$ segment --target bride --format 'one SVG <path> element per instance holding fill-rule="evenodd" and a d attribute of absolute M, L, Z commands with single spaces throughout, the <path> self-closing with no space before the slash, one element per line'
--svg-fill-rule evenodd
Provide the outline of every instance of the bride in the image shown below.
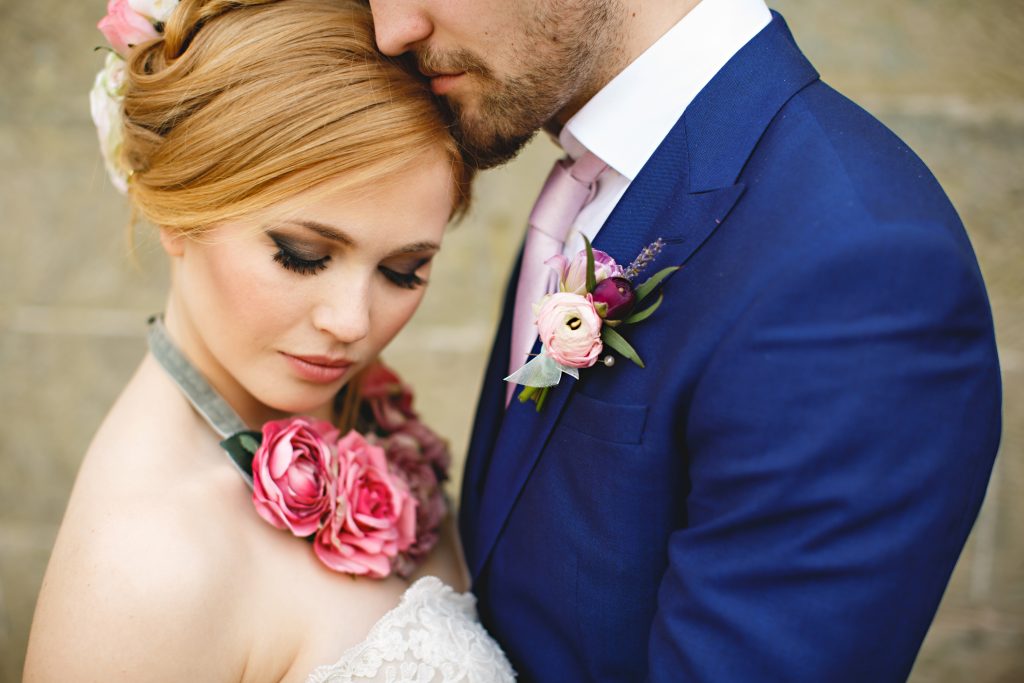
<path fill-rule="evenodd" d="M 100 26 L 116 51 L 99 77 L 94 105 L 114 182 L 127 190 L 135 212 L 158 227 L 173 275 L 164 314 L 151 321 L 148 353 L 87 448 L 36 606 L 24 681 L 509 681 L 514 675 L 500 650 L 478 624 L 453 530 L 435 510 L 440 494 L 415 475 L 445 464 L 438 439 L 416 421 L 403 388 L 375 359 L 418 307 L 448 220 L 466 205 L 470 175 L 426 86 L 374 49 L 370 12 L 359 0 L 114 0 Z M 104 126 L 104 110 L 117 118 Z"/>

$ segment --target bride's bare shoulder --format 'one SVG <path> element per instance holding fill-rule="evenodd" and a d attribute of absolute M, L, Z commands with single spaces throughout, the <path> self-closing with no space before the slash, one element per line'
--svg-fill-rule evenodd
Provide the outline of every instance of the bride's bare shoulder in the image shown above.
<path fill-rule="evenodd" d="M 240 680 L 247 648 L 244 618 L 231 618 L 244 608 L 245 579 L 236 570 L 245 564 L 246 541 L 229 532 L 238 486 L 244 486 L 230 468 L 225 468 L 214 440 L 200 437 L 202 425 L 193 425 L 194 415 L 173 394 L 148 383 L 145 363 L 111 412 L 86 455 L 62 524 L 38 602 L 26 664 L 25 681 L 76 680 Z M 224 633 L 223 624 L 234 624 L 231 632 Z"/>

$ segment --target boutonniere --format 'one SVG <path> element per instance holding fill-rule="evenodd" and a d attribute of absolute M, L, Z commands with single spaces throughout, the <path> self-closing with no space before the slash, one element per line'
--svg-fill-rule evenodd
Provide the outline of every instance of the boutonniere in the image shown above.
<path fill-rule="evenodd" d="M 552 386 L 558 385 L 563 373 L 579 380 L 579 369 L 592 367 L 600 361 L 610 368 L 616 359 L 610 355 L 600 358 L 606 346 L 643 369 L 644 363 L 620 330 L 624 327 L 640 323 L 650 317 L 662 303 L 663 295 L 659 293 L 656 300 L 645 307 L 640 306 L 677 267 L 666 267 L 639 284 L 635 284 L 644 270 L 651 264 L 665 244 L 659 239 L 644 248 L 625 270 L 609 255 L 594 248 L 584 236 L 585 247 L 571 262 L 561 254 L 545 262 L 558 273 L 558 291 L 545 297 L 534 305 L 535 320 L 542 345 L 541 352 L 504 380 L 525 386 L 519 395 L 519 402 L 534 401 L 539 412 Z"/>
<path fill-rule="evenodd" d="M 394 573 L 407 577 L 436 544 L 447 507 L 441 484 L 446 478 L 450 459 L 445 441 L 420 422 L 412 407 L 412 394 L 389 369 L 379 364 L 367 371 L 360 388 L 362 407 L 371 426 L 365 434 L 354 429 L 343 435 L 331 423 L 300 416 L 265 423 L 260 431 L 242 431 L 227 438 L 221 444 L 241 468 L 252 476 L 255 511 L 269 524 L 310 541 L 317 558 L 333 571 L 382 579 Z"/>

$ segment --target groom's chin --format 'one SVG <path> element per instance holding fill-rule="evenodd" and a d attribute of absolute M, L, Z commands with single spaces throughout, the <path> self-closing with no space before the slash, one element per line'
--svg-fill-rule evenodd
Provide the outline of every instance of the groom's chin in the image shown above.
<path fill-rule="evenodd" d="M 482 170 L 499 166 L 513 159 L 519 152 L 535 135 L 540 126 L 518 125 L 516 121 L 509 121 L 507 113 L 487 113 L 487 107 L 464 107 L 458 102 L 448 101 L 452 110 L 453 134 L 466 160 L 476 168 Z"/>
<path fill-rule="evenodd" d="M 535 135 L 536 131 L 532 131 L 524 134 L 511 136 L 500 136 L 495 134 L 485 135 L 478 134 L 474 131 L 463 132 L 460 127 L 454 133 L 466 161 L 478 170 L 485 170 L 499 166 L 513 159 L 520 151 Z"/>

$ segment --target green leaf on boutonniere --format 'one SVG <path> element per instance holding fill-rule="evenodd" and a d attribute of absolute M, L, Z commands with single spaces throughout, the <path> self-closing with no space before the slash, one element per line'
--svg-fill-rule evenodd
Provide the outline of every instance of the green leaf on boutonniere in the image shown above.
<path fill-rule="evenodd" d="M 518 398 L 519 402 L 524 403 L 530 400 L 534 401 L 536 405 L 536 411 L 540 412 L 550 390 L 550 387 L 543 387 L 525 386 L 521 391 Z"/>
<path fill-rule="evenodd" d="M 244 431 L 231 435 L 219 444 L 224 448 L 235 463 L 246 472 L 252 475 L 252 463 L 254 454 L 258 449 L 262 440 L 262 432 Z"/>
<path fill-rule="evenodd" d="M 550 391 L 550 387 L 545 387 L 540 390 L 539 394 L 536 395 L 534 399 L 536 403 L 536 412 L 539 413 Z"/>
<path fill-rule="evenodd" d="M 623 324 L 633 324 L 641 322 L 649 317 L 658 309 L 662 302 L 664 297 L 663 294 L 659 294 L 657 300 L 650 306 L 643 310 L 634 313 L 622 321 Z"/>
<path fill-rule="evenodd" d="M 584 234 L 583 239 L 585 243 L 586 259 L 586 291 L 589 293 L 593 292 L 597 284 L 595 270 L 595 261 L 592 246 L 589 239 Z"/>
<path fill-rule="evenodd" d="M 633 362 L 641 368 L 646 367 L 636 351 L 626 340 L 623 336 L 609 326 L 603 326 L 601 333 L 601 338 L 603 342 L 621 355 Z"/>
<path fill-rule="evenodd" d="M 638 304 L 645 298 L 667 277 L 679 269 L 679 266 L 672 266 L 659 271 L 635 289 L 636 301 Z"/>

